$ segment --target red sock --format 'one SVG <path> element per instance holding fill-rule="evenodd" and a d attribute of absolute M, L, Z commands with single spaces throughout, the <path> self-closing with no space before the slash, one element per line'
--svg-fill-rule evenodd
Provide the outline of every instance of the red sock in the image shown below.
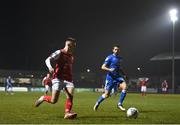
<path fill-rule="evenodd" d="M 51 98 L 53 97 L 49 96 L 45 95 L 47 96 L 44 96 L 44 101 L 45 101 L 49 103 L 51 102 Z"/>
<path fill-rule="evenodd" d="M 68 98 L 67 100 L 66 98 L 65 111 L 66 112 L 70 112 L 72 107 L 73 102 L 72 104 L 72 99 Z"/>

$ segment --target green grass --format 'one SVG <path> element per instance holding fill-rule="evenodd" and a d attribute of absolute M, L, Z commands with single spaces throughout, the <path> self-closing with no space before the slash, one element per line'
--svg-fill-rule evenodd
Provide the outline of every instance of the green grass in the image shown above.
<path fill-rule="evenodd" d="M 180 95 L 167 95 L 153 94 L 149 94 L 143 98 L 140 94 L 132 94 L 128 93 L 125 100 L 124 104 L 125 108 L 135 107 L 140 111 L 139 115 L 137 119 L 132 119 L 126 118 L 126 114 L 117 109 L 116 105 L 119 98 L 118 96 L 113 96 L 104 101 L 96 112 L 92 110 L 95 103 L 98 98 L 101 94 L 101 93 L 84 92 L 80 93 L 75 93 L 75 96 L 73 109 L 78 115 L 77 119 L 71 120 L 67 120 L 63 119 L 64 115 L 64 110 L 65 96 L 62 92 L 57 104 L 52 105 L 47 103 L 43 103 L 40 107 L 36 108 L 34 107 L 34 103 L 36 99 L 40 97 L 43 93 L 37 92 L 28 92 L 26 93 L 20 92 L 13 95 L 7 95 L 3 92 L 0 92 L 0 124 L 180 124 Z"/>

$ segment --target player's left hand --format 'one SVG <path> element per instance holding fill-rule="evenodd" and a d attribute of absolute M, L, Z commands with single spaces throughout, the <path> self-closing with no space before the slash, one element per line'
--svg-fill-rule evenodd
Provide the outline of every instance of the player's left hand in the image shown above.
<path fill-rule="evenodd" d="M 109 72 L 110 71 L 111 72 L 115 71 L 115 68 L 110 68 Z"/>
<path fill-rule="evenodd" d="M 49 68 L 49 72 L 52 73 L 54 72 L 54 68 Z"/>

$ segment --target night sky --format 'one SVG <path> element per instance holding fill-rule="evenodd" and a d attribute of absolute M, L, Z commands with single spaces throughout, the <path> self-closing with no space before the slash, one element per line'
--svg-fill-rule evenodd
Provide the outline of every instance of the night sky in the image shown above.
<path fill-rule="evenodd" d="M 148 74 L 158 73 L 157 68 L 160 64 L 160 73 L 171 73 L 171 61 L 151 62 L 150 58 L 159 54 L 172 51 L 172 23 L 169 18 L 168 11 L 175 6 L 179 11 L 178 16 L 180 17 L 180 0 L 27 0 L 13 0 L 5 1 L 5 0 L 0 3 L 1 14 L 0 18 L 0 39 L 1 43 L 0 48 L 0 69 L 27 70 L 47 70 L 44 61 L 51 53 L 60 48 L 64 47 L 64 39 L 69 36 L 75 37 L 78 41 L 75 56 L 74 72 L 82 72 L 89 68 L 93 72 L 99 72 L 105 57 L 111 53 L 112 46 L 115 44 L 119 44 L 121 48 L 121 54 L 124 60 L 122 64 L 127 73 L 133 75 L 137 73 L 137 67 L 141 67 L 143 71 Z M 175 24 L 175 51 L 180 53 L 180 20 Z M 176 73 L 180 64 L 177 60 L 176 65 Z"/>

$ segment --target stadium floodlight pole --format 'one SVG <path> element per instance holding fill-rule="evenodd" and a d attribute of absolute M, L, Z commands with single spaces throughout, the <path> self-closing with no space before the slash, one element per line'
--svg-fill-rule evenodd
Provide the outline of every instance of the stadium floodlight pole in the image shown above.
<path fill-rule="evenodd" d="M 174 39 L 175 33 L 175 23 L 178 19 L 177 15 L 178 11 L 175 9 L 173 9 L 169 11 L 170 18 L 173 24 L 173 28 L 172 39 L 172 90 L 174 94 L 175 90 L 175 82 L 174 84 L 175 80 L 175 49 L 174 46 L 175 48 L 174 41 L 175 37 Z"/>

